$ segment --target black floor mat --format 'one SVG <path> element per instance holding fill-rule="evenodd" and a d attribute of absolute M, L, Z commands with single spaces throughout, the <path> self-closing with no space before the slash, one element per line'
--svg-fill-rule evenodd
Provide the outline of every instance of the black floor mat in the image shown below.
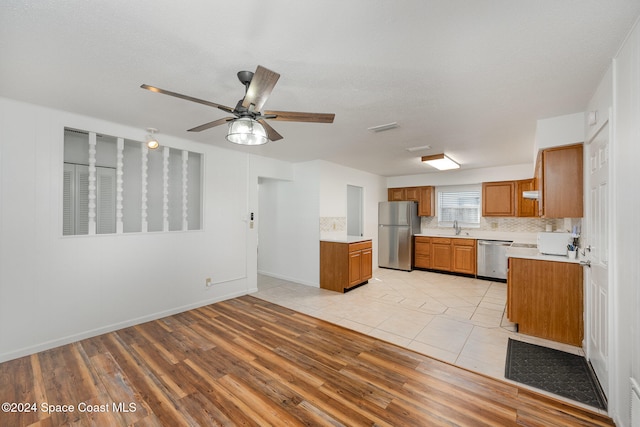
<path fill-rule="evenodd" d="M 505 370 L 505 378 L 537 388 L 601 409 L 606 410 L 606 399 L 590 365 L 584 357 L 549 348 L 536 345 L 516 340 L 509 339 Z"/>

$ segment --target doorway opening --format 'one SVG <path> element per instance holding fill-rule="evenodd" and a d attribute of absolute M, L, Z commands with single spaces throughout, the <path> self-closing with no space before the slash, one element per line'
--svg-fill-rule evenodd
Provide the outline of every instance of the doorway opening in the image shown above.
<path fill-rule="evenodd" d="M 363 188 L 358 186 L 347 185 L 347 235 L 352 236 L 363 236 Z"/>

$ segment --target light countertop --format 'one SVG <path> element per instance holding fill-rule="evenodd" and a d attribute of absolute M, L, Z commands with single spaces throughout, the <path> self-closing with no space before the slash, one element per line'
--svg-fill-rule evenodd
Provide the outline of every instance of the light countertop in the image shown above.
<path fill-rule="evenodd" d="M 337 243 L 355 243 L 372 240 L 372 238 L 364 236 L 341 236 L 339 237 L 338 237 L 321 238 L 320 241 L 330 242 Z"/>
<path fill-rule="evenodd" d="M 502 240 L 511 241 L 519 243 L 536 243 L 537 239 L 537 233 L 509 232 L 489 231 L 469 229 L 463 229 L 459 235 L 455 235 L 454 229 L 442 228 L 444 229 L 423 229 L 421 233 L 415 235 L 418 236 L 431 237 L 454 238 L 479 239 L 490 240 Z"/>
<path fill-rule="evenodd" d="M 516 243 L 528 243 L 537 244 L 537 233 L 507 232 L 498 232 L 468 229 L 463 229 L 459 235 L 455 235 L 454 229 L 423 229 L 421 233 L 415 236 L 454 238 L 478 239 L 491 240 L 499 240 L 512 241 Z M 509 247 L 506 252 L 506 257 L 519 258 L 523 258 L 548 261 L 575 263 L 579 263 L 581 259 L 579 255 L 577 259 L 571 259 L 567 256 L 545 255 L 539 253 L 537 248 Z"/>
<path fill-rule="evenodd" d="M 540 254 L 537 248 L 519 248 L 509 247 L 506 252 L 507 258 L 521 258 L 538 260 L 549 261 L 572 263 L 580 263 L 581 259 L 580 257 L 571 259 L 567 256 L 552 255 L 548 255 Z"/>

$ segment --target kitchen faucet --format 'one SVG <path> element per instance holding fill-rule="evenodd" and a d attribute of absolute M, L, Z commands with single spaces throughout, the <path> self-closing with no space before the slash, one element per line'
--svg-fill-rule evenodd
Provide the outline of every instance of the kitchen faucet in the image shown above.
<path fill-rule="evenodd" d="M 459 235 L 461 231 L 461 227 L 459 227 L 457 219 L 456 221 L 455 219 L 453 223 L 453 227 L 455 230 L 455 235 Z"/>

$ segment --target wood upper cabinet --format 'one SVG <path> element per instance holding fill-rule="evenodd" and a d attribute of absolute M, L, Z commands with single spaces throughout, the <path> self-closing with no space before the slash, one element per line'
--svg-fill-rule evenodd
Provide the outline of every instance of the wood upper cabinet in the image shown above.
<path fill-rule="evenodd" d="M 447 238 L 431 238 L 431 254 L 430 258 L 431 262 L 431 268 L 439 270 L 451 271 L 452 259 L 452 250 L 451 239 Z"/>
<path fill-rule="evenodd" d="M 507 315 L 510 321 L 518 324 L 518 332 L 581 347 L 583 338 L 583 267 L 576 263 L 561 262 L 514 258 L 509 258 L 509 263 L 507 285 Z"/>
<path fill-rule="evenodd" d="M 516 198 L 517 202 L 516 209 L 516 216 L 521 217 L 535 217 L 539 216 L 538 211 L 538 204 L 537 200 L 531 199 L 525 199 L 522 192 L 535 190 L 535 178 L 525 180 L 520 180 L 516 181 Z"/>
<path fill-rule="evenodd" d="M 549 148 L 542 151 L 536 166 L 536 174 L 538 190 L 540 195 L 538 200 L 540 216 L 548 218 L 579 218 L 583 216 L 583 144 L 574 144 L 566 146 Z"/>
<path fill-rule="evenodd" d="M 419 187 L 409 187 L 405 188 L 405 196 L 407 201 L 415 201 L 419 203 L 420 199 Z"/>
<path fill-rule="evenodd" d="M 406 195 L 406 189 L 404 188 L 388 188 L 388 201 L 405 201 L 407 200 Z"/>
<path fill-rule="evenodd" d="M 483 183 L 483 211 L 482 216 L 519 217 L 538 217 L 538 201 L 531 199 L 525 199 L 522 195 L 524 191 L 536 190 L 536 177 L 531 179 L 512 181 L 488 182 Z"/>
<path fill-rule="evenodd" d="M 424 186 L 419 188 L 419 195 L 418 216 L 435 216 L 435 188 L 432 186 Z"/>
<path fill-rule="evenodd" d="M 477 263 L 476 250 L 476 239 L 452 239 L 452 262 L 451 271 L 455 272 L 475 275 L 477 270 L 476 267 Z"/>
<path fill-rule="evenodd" d="M 499 182 L 486 182 L 482 184 L 482 216 L 515 216 L 516 212 L 516 206 L 515 195 L 516 185 L 515 181 L 503 181 Z"/>
<path fill-rule="evenodd" d="M 544 195 L 542 189 L 543 185 L 542 184 L 542 151 L 539 151 L 537 155 L 536 160 L 534 178 L 534 190 L 538 191 L 538 198 L 537 203 L 538 215 L 539 217 L 543 216 L 543 201 Z"/>
<path fill-rule="evenodd" d="M 414 201 L 418 202 L 418 216 L 435 216 L 434 199 L 435 188 L 432 186 L 420 186 L 417 187 L 388 188 L 388 201 Z"/>
<path fill-rule="evenodd" d="M 351 287 L 367 282 L 372 276 L 372 240 L 362 241 L 363 242 L 350 243 L 323 241 L 320 242 L 320 288 L 343 292 Z"/>

